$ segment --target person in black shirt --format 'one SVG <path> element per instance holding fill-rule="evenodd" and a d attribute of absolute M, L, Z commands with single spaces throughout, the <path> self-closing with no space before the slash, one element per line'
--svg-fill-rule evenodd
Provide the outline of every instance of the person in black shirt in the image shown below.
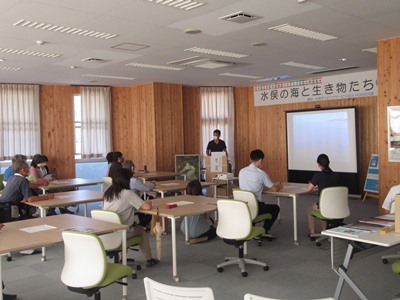
<path fill-rule="evenodd" d="M 227 149 L 226 145 L 224 141 L 220 139 L 221 132 L 219 129 L 215 129 L 213 133 L 213 140 L 210 141 L 207 146 L 206 152 L 208 156 L 211 156 L 211 153 L 214 152 L 225 152 L 226 154 L 226 156 L 228 156 L 227 152 L 226 148 Z"/>
<path fill-rule="evenodd" d="M 312 191 L 317 185 L 318 187 L 319 195 L 323 189 L 327 187 L 338 186 L 342 185 L 341 184 L 340 178 L 339 174 L 332 171 L 329 166 L 330 162 L 328 156 L 325 154 L 320 154 L 317 159 L 318 167 L 322 170 L 314 174 L 307 187 L 307 191 Z M 318 203 L 314 203 L 309 209 L 308 217 L 309 235 L 315 234 L 315 218 L 310 214 L 310 210 L 319 210 Z M 322 231 L 327 229 L 327 222 L 320 219 L 321 223 L 321 229 Z"/>

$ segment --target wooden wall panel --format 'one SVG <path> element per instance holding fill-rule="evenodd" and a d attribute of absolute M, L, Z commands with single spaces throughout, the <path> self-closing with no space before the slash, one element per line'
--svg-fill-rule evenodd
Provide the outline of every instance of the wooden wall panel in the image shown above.
<path fill-rule="evenodd" d="M 74 155 L 75 151 L 73 103 L 73 94 L 80 92 L 79 87 L 71 86 L 52 86 L 44 85 L 40 87 L 40 107 L 41 129 L 41 143 L 42 153 L 48 156 L 49 160 L 49 167 L 51 171 L 55 171 L 56 179 L 75 178 L 75 159 Z"/>
<path fill-rule="evenodd" d="M 193 87 L 183 86 L 182 90 L 183 106 L 183 122 L 184 144 L 184 154 L 200 154 L 201 142 L 201 112 L 200 91 L 200 87 Z"/>
<path fill-rule="evenodd" d="M 378 117 L 379 121 L 378 126 L 379 148 L 378 152 L 379 156 L 379 185 L 380 195 L 379 200 L 380 208 L 390 188 L 394 185 L 400 184 L 400 166 L 399 162 L 388 162 L 388 140 L 387 117 L 387 106 L 400 106 L 400 38 L 394 38 L 392 39 L 378 41 L 377 49 L 378 69 Z"/>
<path fill-rule="evenodd" d="M 358 106 L 358 124 L 359 132 L 358 136 L 359 152 L 359 183 L 362 191 L 368 167 L 369 160 L 372 153 L 377 153 L 378 149 L 377 118 L 377 97 L 370 97 L 345 99 L 317 102 L 254 107 L 253 92 L 253 88 L 235 88 L 235 108 L 236 112 L 235 123 L 235 145 L 236 167 L 237 172 L 249 163 L 249 154 L 251 150 L 258 148 L 264 151 L 266 157 L 263 164 L 263 168 L 270 176 L 273 181 L 287 181 L 286 134 L 285 111 L 292 110 L 307 109 L 312 108 L 318 104 L 322 107 Z"/>
<path fill-rule="evenodd" d="M 155 83 L 154 86 L 155 116 L 156 142 L 156 156 L 157 170 L 171 171 L 175 169 L 175 154 L 184 154 L 183 127 L 183 115 L 182 92 L 182 85 L 178 84 L 171 84 Z"/>
<path fill-rule="evenodd" d="M 154 99 L 153 84 L 145 84 L 143 85 L 127 88 L 112 88 L 112 135 L 113 151 L 121 151 L 126 158 L 134 161 L 138 169 L 142 169 L 145 164 L 149 170 L 156 170 L 155 131 Z"/>

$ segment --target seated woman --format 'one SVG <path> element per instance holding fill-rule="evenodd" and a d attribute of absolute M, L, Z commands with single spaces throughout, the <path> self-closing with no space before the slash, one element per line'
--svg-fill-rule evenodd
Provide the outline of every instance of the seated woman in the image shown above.
<path fill-rule="evenodd" d="M 152 207 L 152 202 L 148 200 L 144 201 L 136 195 L 134 191 L 130 190 L 130 181 L 132 174 L 130 170 L 122 168 L 116 170 L 112 178 L 112 185 L 104 192 L 104 209 L 107 210 L 113 211 L 119 214 L 123 224 L 130 226 L 127 231 L 127 238 L 130 238 L 134 236 L 139 236 L 143 239 L 140 245 L 139 244 L 142 253 L 145 257 L 148 266 L 152 266 L 160 262 L 152 256 L 147 234 L 142 226 L 134 224 L 134 216 L 136 211 L 140 209 L 145 210 L 150 210 Z"/>
<path fill-rule="evenodd" d="M 48 185 L 48 180 L 45 179 L 41 170 L 40 169 L 41 165 L 43 162 L 43 156 L 40 154 L 36 154 L 32 159 L 31 166 L 29 170 L 29 174 L 28 178 L 29 182 L 38 184 L 39 186 L 42 185 Z"/>
<path fill-rule="evenodd" d="M 211 225 L 212 221 L 208 214 L 202 214 L 201 215 L 189 216 L 186 219 L 188 223 L 188 234 L 190 239 L 189 241 L 190 245 L 207 241 L 212 239 L 216 237 L 216 228 Z M 187 186 L 186 190 L 186 194 L 191 195 L 202 195 L 202 189 L 201 184 L 199 180 L 191 180 Z M 183 221 L 181 224 L 181 231 L 185 234 L 185 225 Z"/>
<path fill-rule="evenodd" d="M 323 189 L 327 187 L 337 186 L 341 185 L 340 175 L 332 171 L 329 166 L 330 162 L 328 156 L 325 154 L 320 154 L 317 159 L 318 167 L 322 170 L 314 174 L 307 187 L 307 191 L 312 191 L 317 185 L 318 187 L 319 195 Z M 315 233 L 315 218 L 310 214 L 310 210 L 319 210 L 318 203 L 314 203 L 309 209 L 308 217 L 309 237 Z M 321 223 L 321 231 L 326 230 L 327 228 L 327 222 L 320 219 Z"/>

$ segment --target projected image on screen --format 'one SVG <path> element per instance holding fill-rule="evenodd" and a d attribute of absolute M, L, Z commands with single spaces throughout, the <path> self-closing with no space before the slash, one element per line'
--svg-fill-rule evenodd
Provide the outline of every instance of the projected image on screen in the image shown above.
<path fill-rule="evenodd" d="M 352 173 L 357 172 L 356 129 L 355 112 L 355 108 L 342 108 L 336 109 L 287 112 L 287 126 L 288 166 L 289 170 L 302 170 L 315 171 L 319 170 L 316 161 L 319 154 L 324 153 L 329 156 L 331 163 L 331 168 L 337 172 L 347 172 Z"/>

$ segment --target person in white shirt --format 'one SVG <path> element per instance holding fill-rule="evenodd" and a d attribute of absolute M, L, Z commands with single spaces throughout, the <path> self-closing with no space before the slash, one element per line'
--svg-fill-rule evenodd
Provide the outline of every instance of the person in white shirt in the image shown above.
<path fill-rule="evenodd" d="M 250 165 L 240 170 L 239 175 L 239 186 L 241 190 L 245 190 L 253 192 L 258 200 L 259 214 L 263 214 L 268 213 L 272 215 L 271 219 L 265 221 L 263 226 L 267 234 L 268 233 L 279 214 L 280 209 L 278 205 L 272 204 L 267 204 L 262 201 L 262 192 L 265 187 L 273 191 L 279 191 L 284 187 L 280 184 L 278 185 L 274 185 L 267 173 L 262 170 L 262 164 L 264 157 L 263 151 L 257 149 L 250 152 Z"/>
<path fill-rule="evenodd" d="M 395 185 L 397 186 L 393 186 L 389 191 L 382 205 L 382 207 L 385 213 L 387 214 L 391 212 L 391 206 L 397 194 L 400 194 L 400 185 Z"/>

